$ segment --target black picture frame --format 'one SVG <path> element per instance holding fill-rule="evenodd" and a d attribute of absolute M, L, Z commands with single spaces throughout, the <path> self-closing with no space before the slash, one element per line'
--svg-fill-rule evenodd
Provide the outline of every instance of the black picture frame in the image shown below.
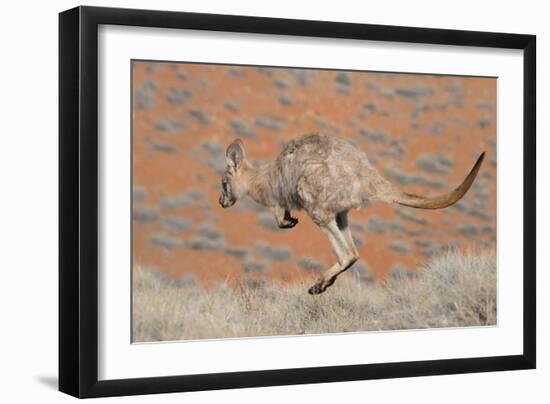
<path fill-rule="evenodd" d="M 255 17 L 143 10 L 87 7 L 77 7 L 59 14 L 59 355 L 59 391 L 78 397 L 97 397 L 315 383 L 525 369 L 533 369 L 536 365 L 536 201 L 535 123 L 536 119 L 536 36 L 528 35 L 451 30 Z M 523 351 L 521 355 L 372 364 L 191 375 L 98 381 L 98 92 L 98 28 L 100 24 L 234 32 L 351 39 L 518 49 L 523 50 L 524 75 L 523 80 L 523 140 L 524 144 L 523 171 L 524 232 L 523 237 Z"/>

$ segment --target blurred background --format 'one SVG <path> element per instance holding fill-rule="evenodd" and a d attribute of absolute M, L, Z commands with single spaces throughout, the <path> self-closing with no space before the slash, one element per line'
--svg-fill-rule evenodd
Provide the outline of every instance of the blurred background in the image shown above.
<path fill-rule="evenodd" d="M 450 249 L 494 249 L 496 239 L 496 78 L 489 78 L 238 66 L 134 61 L 132 65 L 133 119 L 133 269 L 147 269 L 178 280 L 207 286 L 221 282 L 245 281 L 250 282 L 290 282 L 312 278 L 334 261 L 328 240 L 303 212 L 293 212 L 301 222 L 292 230 L 280 230 L 268 210 L 249 200 L 239 201 L 233 208 L 223 209 L 218 205 L 221 175 L 225 166 L 225 148 L 236 137 L 242 138 L 250 160 L 274 159 L 288 139 L 314 132 L 345 138 L 364 151 L 384 176 L 404 190 L 425 195 L 438 195 L 449 191 L 461 182 L 481 152 L 487 151 L 486 159 L 472 188 L 460 202 L 447 209 L 431 211 L 374 203 L 368 208 L 350 213 L 352 230 L 361 258 L 349 271 L 357 279 L 368 282 L 392 276 L 410 276 L 428 258 Z"/>

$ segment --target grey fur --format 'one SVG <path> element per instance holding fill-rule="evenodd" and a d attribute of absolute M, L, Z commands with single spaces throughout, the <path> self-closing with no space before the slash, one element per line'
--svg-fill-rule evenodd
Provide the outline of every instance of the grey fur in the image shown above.
<path fill-rule="evenodd" d="M 305 210 L 310 217 L 327 235 L 338 262 L 322 274 L 319 280 L 308 291 L 312 294 L 322 293 L 333 283 L 338 275 L 349 268 L 359 257 L 348 223 L 347 214 L 350 209 L 358 209 L 368 206 L 371 201 L 376 200 L 424 209 L 437 209 L 452 205 L 462 197 L 471 185 L 480 167 L 484 154 L 482 154 L 462 184 L 449 194 L 437 197 L 425 197 L 401 192 L 385 179 L 369 161 L 366 154 L 348 142 L 334 137 L 316 134 L 311 134 L 289 141 L 274 161 L 254 165 L 247 160 L 243 143 L 238 138 L 227 149 L 226 170 L 222 180 L 222 191 L 219 202 L 225 208 L 232 206 L 236 201 L 247 195 L 259 204 L 270 208 L 280 228 L 293 228 L 299 221 L 291 216 L 291 210 Z"/>

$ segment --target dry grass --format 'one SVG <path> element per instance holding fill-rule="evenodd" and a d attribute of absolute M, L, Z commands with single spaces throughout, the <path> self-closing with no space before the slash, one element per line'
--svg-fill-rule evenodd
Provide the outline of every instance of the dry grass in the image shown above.
<path fill-rule="evenodd" d="M 273 284 L 243 283 L 237 288 L 226 285 L 206 289 L 188 282 L 170 280 L 155 272 L 135 271 L 133 279 L 133 342 L 256 336 L 311 334 L 358 331 L 418 329 L 423 328 L 494 325 L 496 321 L 496 258 L 494 252 L 481 252 L 465 254 L 455 251 L 429 260 L 416 276 L 393 278 L 384 283 L 364 283 L 355 278 L 351 272 L 342 275 L 334 285 L 321 295 L 311 296 L 307 294 L 308 284 L 285 286 Z"/>

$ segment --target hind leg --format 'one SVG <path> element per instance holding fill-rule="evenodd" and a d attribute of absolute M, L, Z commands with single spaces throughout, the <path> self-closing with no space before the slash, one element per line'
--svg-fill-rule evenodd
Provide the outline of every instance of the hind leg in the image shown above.
<path fill-rule="evenodd" d="M 321 224 L 320 226 L 327 236 L 331 245 L 333 252 L 337 258 L 337 262 L 322 274 L 319 279 L 308 291 L 311 294 L 319 294 L 323 292 L 334 283 L 338 275 L 352 266 L 358 260 L 358 253 L 352 239 L 347 222 L 347 212 L 343 212 L 333 217 L 335 218 L 325 224 Z"/>
<path fill-rule="evenodd" d="M 355 245 L 351 231 L 349 226 L 348 217 L 348 212 L 346 211 L 338 214 L 336 217 L 338 227 L 344 236 L 347 246 L 351 249 L 354 256 L 359 257 L 359 254 Z"/>

